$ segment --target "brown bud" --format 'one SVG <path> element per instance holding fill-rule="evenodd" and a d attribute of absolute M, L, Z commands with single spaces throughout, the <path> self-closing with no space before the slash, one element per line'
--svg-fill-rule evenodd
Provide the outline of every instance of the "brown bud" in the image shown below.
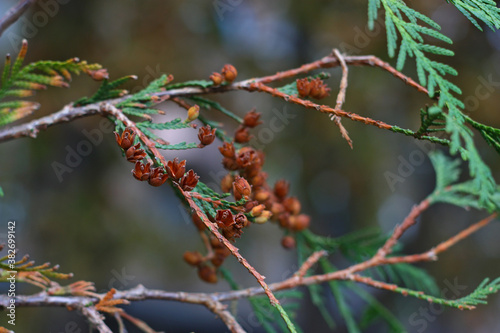
<path fill-rule="evenodd" d="M 214 267 L 206 265 L 202 265 L 198 266 L 198 275 L 200 278 L 202 280 L 209 283 L 217 283 L 218 278 L 217 277 L 216 270 Z"/>
<path fill-rule="evenodd" d="M 283 200 L 283 204 L 286 210 L 293 215 L 296 215 L 300 213 L 301 207 L 300 201 L 295 197 L 289 197 Z"/>
<path fill-rule="evenodd" d="M 193 105 L 195 106 L 190 107 L 187 112 L 188 117 L 186 120 L 186 122 L 190 122 L 193 121 L 198 118 L 200 109 L 198 105 Z"/>
<path fill-rule="evenodd" d="M 272 214 L 270 211 L 266 210 L 264 210 L 259 216 L 254 219 L 255 223 L 261 224 L 265 223 L 269 220 L 272 215 Z"/>
<path fill-rule="evenodd" d="M 183 256 L 184 261 L 191 265 L 196 266 L 200 264 L 203 260 L 203 257 L 199 252 L 195 251 L 194 252 L 186 251 Z"/>
<path fill-rule="evenodd" d="M 181 178 L 180 184 L 179 184 L 184 191 L 189 191 L 193 190 L 196 186 L 200 177 L 191 169 Z"/>
<path fill-rule="evenodd" d="M 147 156 L 144 150 L 140 149 L 140 145 L 138 142 L 135 146 L 131 146 L 131 147 L 127 149 L 125 154 L 128 161 L 134 163 L 143 159 Z"/>
<path fill-rule="evenodd" d="M 250 111 L 245 115 L 243 125 L 247 127 L 253 128 L 262 123 L 262 121 L 259 121 L 259 119 L 261 115 L 262 114 L 255 111 L 257 110 L 253 109 Z"/>
<path fill-rule="evenodd" d="M 114 132 L 115 136 L 115 138 L 119 146 L 125 150 L 129 149 L 133 144 L 135 138 L 135 134 L 133 130 L 129 127 L 128 127 L 122 132 L 121 136 L 116 132 Z"/>
<path fill-rule="evenodd" d="M 132 171 L 133 175 L 137 180 L 144 181 L 148 179 L 149 180 L 151 163 L 144 164 L 140 162 L 136 162 L 135 167 Z"/>
<path fill-rule="evenodd" d="M 295 238 L 291 236 L 284 236 L 281 241 L 281 245 L 286 249 L 291 249 L 295 248 L 296 244 Z"/>
<path fill-rule="evenodd" d="M 245 143 L 250 141 L 250 139 L 254 136 L 250 135 L 250 134 L 247 127 L 240 126 L 236 131 L 234 137 L 234 141 L 238 143 Z"/>
<path fill-rule="evenodd" d="M 251 216 L 255 217 L 260 216 L 265 209 L 265 206 L 263 204 L 259 204 L 259 205 L 253 207 L 250 212 Z"/>
<path fill-rule="evenodd" d="M 256 192 L 253 198 L 259 202 L 264 202 L 270 198 L 271 197 L 271 193 L 269 191 L 265 190 L 261 190 L 257 192 Z"/>
<path fill-rule="evenodd" d="M 277 216 L 285 211 L 285 210 L 284 206 L 280 203 L 276 202 L 273 202 L 271 205 L 270 211 L 273 213 L 273 216 Z"/>
<path fill-rule="evenodd" d="M 283 213 L 278 216 L 278 220 L 281 227 L 286 228 L 290 227 L 289 226 L 289 222 L 290 214 L 288 213 Z"/>
<path fill-rule="evenodd" d="M 267 177 L 267 173 L 263 172 L 260 172 L 256 174 L 258 175 L 253 176 L 250 180 L 251 185 L 255 187 L 261 186 L 265 184 Z"/>
<path fill-rule="evenodd" d="M 238 74 L 236 69 L 233 65 L 227 64 L 225 64 L 221 72 L 222 75 L 227 82 L 232 82 L 236 79 L 237 75 Z"/>
<path fill-rule="evenodd" d="M 215 135 L 216 129 L 211 129 L 210 125 L 206 125 L 206 126 L 200 128 L 199 130 L 198 137 L 202 146 L 205 146 L 211 144 L 215 139 Z"/>
<path fill-rule="evenodd" d="M 217 72 L 213 72 L 211 76 L 209 77 L 212 81 L 214 85 L 218 86 L 219 85 L 224 81 L 224 79 L 223 75 Z"/>
<path fill-rule="evenodd" d="M 186 160 L 179 162 L 179 160 L 176 156 L 173 161 L 169 161 L 168 160 L 166 169 L 167 173 L 171 179 L 176 180 L 180 178 L 184 175 L 185 171 Z"/>
<path fill-rule="evenodd" d="M 157 187 L 160 186 L 165 183 L 165 182 L 168 178 L 168 175 L 167 175 L 162 167 L 158 167 L 151 170 L 148 181 L 150 185 Z"/>
<path fill-rule="evenodd" d="M 237 201 L 241 200 L 241 198 L 246 198 L 244 199 L 248 200 L 251 194 L 251 187 L 247 180 L 244 178 L 239 176 L 235 176 L 235 180 L 233 183 L 233 188 L 234 196 Z"/>
<path fill-rule="evenodd" d="M 294 216 L 290 216 L 289 221 L 289 228 L 294 231 L 300 231 L 305 229 L 309 227 L 310 222 L 310 218 L 309 216 L 304 214 Z"/>
<path fill-rule="evenodd" d="M 234 176 L 228 173 L 228 174 L 225 175 L 221 181 L 221 190 L 225 193 L 226 193 L 230 192 L 234 180 Z"/>
<path fill-rule="evenodd" d="M 288 194 L 289 187 L 289 183 L 286 181 L 284 180 L 280 180 L 275 183 L 274 190 L 275 195 L 279 198 L 282 199 Z"/>
<path fill-rule="evenodd" d="M 221 153 L 224 157 L 230 158 L 234 158 L 235 154 L 235 150 L 234 145 L 233 143 L 224 142 L 223 145 L 224 146 L 218 147 L 218 148 Z"/>

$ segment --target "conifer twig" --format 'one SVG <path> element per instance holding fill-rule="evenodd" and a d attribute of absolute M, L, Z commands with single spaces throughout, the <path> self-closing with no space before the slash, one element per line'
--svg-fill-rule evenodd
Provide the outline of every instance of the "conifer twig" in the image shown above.
<path fill-rule="evenodd" d="M 308 108 L 313 108 L 325 113 L 331 114 L 372 125 L 385 129 L 390 129 L 394 127 L 385 123 L 334 108 L 318 104 L 281 93 L 275 89 L 265 86 L 265 84 L 289 78 L 315 70 L 323 68 L 329 68 L 341 66 L 340 60 L 336 56 L 329 55 L 313 62 L 301 66 L 297 68 L 279 72 L 273 75 L 245 80 L 226 85 L 206 87 L 187 87 L 168 90 L 152 94 L 152 96 L 164 97 L 168 96 L 178 97 L 218 93 L 236 90 L 260 90 L 277 96 Z M 0 129 L 0 142 L 23 137 L 36 137 L 40 130 L 44 130 L 53 125 L 70 121 L 79 118 L 102 113 L 100 109 L 100 102 L 80 107 L 76 107 L 71 104 L 66 106 L 61 110 L 50 115 L 21 125 Z M 428 94 L 427 89 L 394 68 L 387 63 L 374 56 L 342 56 L 346 65 L 378 67 L 392 74 L 399 79 L 421 92 Z M 131 96 L 127 95 L 117 98 L 104 101 L 109 104 L 115 105 Z"/>
<path fill-rule="evenodd" d="M 341 110 L 344 102 L 345 102 L 345 98 L 348 82 L 348 68 L 345 62 L 344 57 L 337 49 L 333 49 L 333 53 L 340 63 L 342 68 L 342 75 L 339 92 L 337 96 L 336 102 L 335 109 Z M 347 131 L 341 122 L 341 118 L 338 116 L 333 114 L 329 116 L 332 117 L 331 118 L 339 128 L 341 134 L 348 143 L 351 149 L 353 149 L 352 139 L 350 138 Z"/>
<path fill-rule="evenodd" d="M 4 31 L 19 19 L 29 8 L 29 7 L 37 2 L 37 0 L 20 0 L 19 2 L 8 10 L 0 20 L 0 37 Z"/>

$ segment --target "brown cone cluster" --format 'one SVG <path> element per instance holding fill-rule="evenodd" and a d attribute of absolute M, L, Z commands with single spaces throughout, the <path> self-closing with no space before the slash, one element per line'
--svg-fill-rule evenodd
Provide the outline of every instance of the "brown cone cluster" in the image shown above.
<path fill-rule="evenodd" d="M 278 181 L 272 189 L 267 182 L 267 174 L 262 169 L 265 157 L 263 152 L 247 146 L 236 150 L 234 143 L 224 142 L 219 150 L 223 156 L 222 164 L 230 172 L 221 180 L 221 189 L 225 192 L 232 191 L 236 200 L 246 198 L 245 212 L 250 214 L 256 223 L 264 223 L 270 220 L 278 222 L 280 226 L 291 231 L 300 231 L 306 229 L 310 223 L 310 217 L 301 213 L 301 202 L 295 197 L 289 196 L 289 183 L 283 180 Z M 252 110 L 245 116 L 244 124 L 235 132 L 235 142 L 242 129 L 252 128 L 260 124 L 259 118 L 260 114 Z M 291 248 L 291 242 L 288 238 L 285 247 Z"/>
<path fill-rule="evenodd" d="M 198 183 L 199 177 L 193 170 L 189 170 L 186 174 L 186 160 L 179 162 L 178 158 L 176 158 L 172 161 L 168 161 L 166 167 L 161 166 L 153 168 L 151 162 L 144 163 L 143 161 L 147 155 L 145 150 L 141 149 L 141 144 L 139 143 L 133 145 L 135 138 L 135 134 L 132 128 L 128 127 L 127 126 L 120 136 L 117 132 L 114 132 L 116 141 L 121 148 L 125 151 L 125 155 L 128 161 L 136 164 L 132 171 L 133 177 L 140 181 L 147 181 L 151 186 L 158 187 L 164 184 L 169 178 L 173 181 L 177 182 L 184 191 L 190 191 L 194 189 Z"/>

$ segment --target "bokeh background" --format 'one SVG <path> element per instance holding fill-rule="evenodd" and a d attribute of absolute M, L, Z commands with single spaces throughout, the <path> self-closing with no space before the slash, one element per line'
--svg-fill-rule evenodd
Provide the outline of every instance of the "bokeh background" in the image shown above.
<path fill-rule="evenodd" d="M 385 32 L 378 23 L 374 31 L 367 31 L 367 1 L 229 0 L 201 1 L 65 0 L 43 0 L 0 38 L 0 54 L 17 54 L 22 37 L 29 40 L 28 62 L 41 59 L 62 60 L 74 57 L 104 65 L 113 79 L 134 73 L 140 78 L 126 87 L 136 92 L 162 74 L 174 74 L 176 81 L 205 78 L 228 62 L 236 66 L 240 78 L 256 77 L 295 67 L 328 54 L 335 47 L 348 54 L 374 54 L 394 64 L 387 56 Z M 6 237 L 6 221 L 16 220 L 17 247 L 39 263 L 47 261 L 60 265 L 61 272 L 74 272 L 76 279 L 94 281 L 98 290 L 131 288 L 140 283 L 148 287 L 174 291 L 228 291 L 225 282 L 210 286 L 199 281 L 195 271 L 182 260 L 184 250 L 203 250 L 194 227 L 169 187 L 153 188 L 134 180 L 130 173 L 131 165 L 123 159 L 111 133 L 98 130 L 103 118 L 93 117 L 50 128 L 35 140 L 26 138 L 0 144 L 0 183 L 6 195 L 0 199 L 0 237 Z M 408 212 L 411 207 L 433 190 L 434 175 L 430 162 L 413 139 L 346 120 L 342 121 L 355 143 L 352 151 L 325 115 L 288 104 L 268 96 L 234 91 L 215 98 L 241 116 L 255 106 L 266 122 L 287 113 L 282 130 L 270 133 L 268 123 L 254 130 L 254 144 L 265 151 L 270 182 L 286 177 L 291 183 L 291 192 L 303 202 L 303 211 L 312 216 L 312 231 L 325 235 L 337 236 L 369 226 L 389 232 Z M 410 4 L 442 25 L 442 32 L 452 38 L 456 57 L 442 59 L 458 69 L 459 76 L 451 80 L 461 87 L 468 112 L 477 120 L 500 128 L 500 33 L 477 31 L 454 7 L 442 1 L 423 1 Z M 345 110 L 408 128 L 418 128 L 420 108 L 430 100 L 378 68 L 350 68 Z M 448 298 L 465 297 L 486 277 L 500 276 L 500 225 L 494 223 L 441 256 L 439 261 L 422 265 L 436 278 L 437 285 Z M 500 332 L 500 297 L 492 296 L 488 305 L 469 312 L 430 306 L 426 302 L 368 289 L 397 315 L 409 332 Z M 169 332 L 224 332 L 224 326 L 204 307 L 176 303 L 147 301 L 129 306 L 129 313 L 149 323 L 155 330 Z M 297 269 L 294 251 L 286 251 L 280 247 L 281 232 L 274 224 L 252 226 L 237 243 L 245 257 L 272 282 L 288 277 Z M 424 251 L 486 215 L 445 205 L 432 207 L 403 239 L 406 253 Z M 56 308 L 17 309 L 16 332 L 87 332 L 87 324 L 79 314 Z M 84 76 L 74 78 L 70 90 L 51 89 L 36 94 L 42 106 L 33 117 L 47 115 L 82 96 L 91 95 L 99 86 Z M 216 185 L 224 173 L 215 144 L 202 150 L 166 153 L 167 158 L 184 157 L 205 183 Z M 68 154 L 97 130 L 104 136 L 71 171 L 58 176 L 53 162 L 65 163 Z M 305 299 L 297 320 L 305 332 L 325 332 L 329 330 L 315 308 Z M 248 332 L 262 332 L 244 300 L 239 306 L 238 318 Z M 500 160 L 496 153 L 477 139 L 483 158 L 490 164 L 498 181 Z M 255 281 L 231 258 L 225 264 L 234 271 L 241 286 L 255 286 Z M 387 171 L 397 174 L 401 164 L 411 159 L 412 169 L 392 187 L 386 180 Z M 333 93 L 324 103 L 334 105 L 341 71 L 334 68 L 328 81 Z M 196 141 L 195 131 L 167 133 L 170 142 Z M 237 125 L 215 113 L 206 115 L 223 121 L 229 134 Z M 186 117 L 179 109 L 167 103 L 167 117 Z M 360 314 L 364 303 L 353 296 L 348 303 Z M 18 294 L 38 291 L 30 286 L 18 285 Z M 13 0 L 0 3 L 1 13 L 17 2 Z M 404 73 L 415 74 L 410 59 Z M 369 332 L 384 332 L 383 326 L 373 326 Z M 335 332 L 346 332 L 341 320 Z M 339 318 L 334 304 L 330 310 Z M 460 285 L 450 292 L 450 285 Z M 6 317 L 0 316 L 0 326 Z"/>

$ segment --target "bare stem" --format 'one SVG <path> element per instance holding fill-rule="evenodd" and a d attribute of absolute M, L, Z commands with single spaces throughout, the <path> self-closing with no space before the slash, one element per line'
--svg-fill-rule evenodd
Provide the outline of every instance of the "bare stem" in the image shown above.
<path fill-rule="evenodd" d="M 19 19 L 29 8 L 29 7 L 37 2 L 37 0 L 20 0 L 16 5 L 10 8 L 0 20 L 0 37 L 4 32 L 5 30 Z"/>

